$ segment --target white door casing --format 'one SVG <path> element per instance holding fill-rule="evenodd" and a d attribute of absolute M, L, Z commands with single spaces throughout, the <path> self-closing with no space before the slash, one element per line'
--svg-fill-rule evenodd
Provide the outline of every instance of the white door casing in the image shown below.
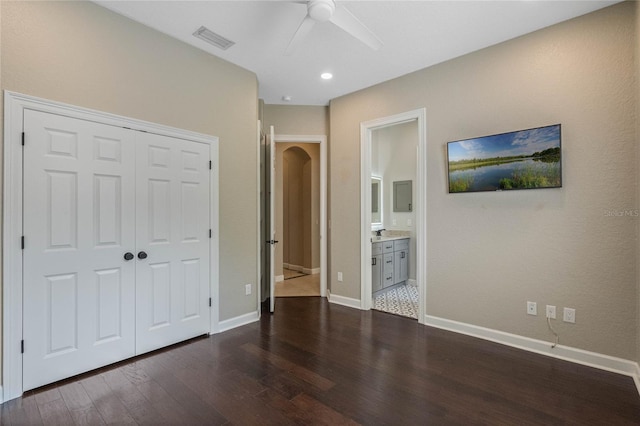
<path fill-rule="evenodd" d="M 24 391 L 126 358 L 134 356 L 134 328 L 128 325 L 133 323 L 135 311 L 135 262 L 123 260 L 124 253 L 135 248 L 133 216 L 135 209 L 134 143 L 135 131 L 34 111 L 25 111 L 24 126 L 30 142 L 24 148 L 24 226 L 28 236 L 24 252 L 24 334 L 28 343 L 24 356 Z"/>
<path fill-rule="evenodd" d="M 416 120 L 418 129 L 418 144 L 416 148 L 416 199 L 413 207 L 416 214 L 416 253 L 410 253 L 411 260 L 416 262 L 416 277 L 419 293 L 419 303 L 418 322 L 423 325 L 426 320 L 427 291 L 428 287 L 426 265 L 427 237 L 427 138 L 426 109 L 422 108 L 391 116 L 371 120 L 360 124 L 361 184 L 360 193 L 361 217 L 361 291 L 360 308 L 364 310 L 372 309 L 371 230 L 371 149 L 372 132 L 378 129 Z"/>
<path fill-rule="evenodd" d="M 3 261 L 2 382 L 0 386 L 0 403 L 20 396 L 30 385 L 22 377 L 30 352 L 39 346 L 50 351 L 47 361 L 53 362 L 58 355 L 71 356 L 82 349 L 93 333 L 96 345 L 107 358 L 104 363 L 114 362 L 110 358 L 120 351 L 120 359 L 135 354 L 134 333 L 125 330 L 124 323 L 135 329 L 135 315 L 127 303 L 135 301 L 135 287 L 126 285 L 139 260 L 123 261 L 123 248 L 131 243 L 130 253 L 135 254 L 135 232 L 127 232 L 118 242 L 116 230 L 135 226 L 135 178 L 133 173 L 123 171 L 123 165 L 135 160 L 133 135 L 139 138 L 140 131 L 205 145 L 213 168 L 206 179 L 210 190 L 201 203 L 209 206 L 206 242 L 208 246 L 208 267 L 201 277 L 214 303 L 205 316 L 206 329 L 201 333 L 218 331 L 218 257 L 219 252 L 218 213 L 218 138 L 201 134 L 12 92 L 4 90 L 4 102 Z M 24 255 L 37 248 L 37 243 L 51 246 L 39 256 L 50 270 L 40 276 L 46 285 L 41 285 L 36 299 L 53 309 L 43 309 L 36 316 L 53 318 L 55 323 L 64 327 L 54 327 L 38 342 L 24 335 L 30 326 L 24 317 L 32 317 L 33 306 L 23 305 L 23 291 L 30 291 L 26 277 L 38 275 L 30 269 L 36 261 Z M 23 146 L 31 148 L 33 135 L 23 133 L 24 125 L 32 122 L 38 111 L 59 116 L 40 133 L 55 136 L 39 155 L 46 155 L 40 162 L 43 169 L 38 179 L 45 184 L 36 189 L 33 182 L 24 185 L 23 174 L 29 179 L 33 170 L 30 164 L 24 164 L 30 154 Z M 82 125 L 74 134 L 59 126 L 66 118 L 83 120 L 93 126 L 100 123 L 90 146 L 74 144 L 73 140 L 86 141 L 86 132 Z M 64 252 L 80 251 L 78 247 L 88 247 L 81 262 L 64 263 Z M 94 157 L 95 175 L 87 180 L 87 155 Z M 38 215 L 28 217 L 39 196 L 43 207 Z M 92 323 L 77 318 L 93 309 L 96 316 Z M 77 285 L 88 271 L 94 276 L 88 286 Z M 73 293 L 82 298 L 95 298 L 91 303 L 79 303 Z M 35 223 L 40 229 L 39 236 L 27 231 Z M 180 258 L 180 262 L 197 259 L 192 253 Z M 57 309 L 58 304 L 68 306 L 66 310 Z M 34 191 L 39 193 L 33 198 L 26 195 Z M 80 368 L 85 360 L 78 356 Z M 47 193 L 57 195 L 54 199 L 47 197 Z M 74 219 L 78 223 L 75 229 L 71 224 Z M 124 223 L 128 217 L 134 225 Z M 188 176 L 184 182 L 194 183 Z M 188 299 L 182 299 L 183 307 Z"/>

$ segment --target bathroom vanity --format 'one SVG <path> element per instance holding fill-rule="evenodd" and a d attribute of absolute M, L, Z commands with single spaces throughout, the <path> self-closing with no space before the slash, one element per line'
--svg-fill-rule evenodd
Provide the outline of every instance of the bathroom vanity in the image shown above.
<path fill-rule="evenodd" d="M 373 293 L 394 285 L 402 283 L 407 281 L 409 276 L 409 237 L 401 236 L 403 237 L 376 237 L 372 238 L 372 258 L 371 262 L 372 270 L 372 289 Z"/>

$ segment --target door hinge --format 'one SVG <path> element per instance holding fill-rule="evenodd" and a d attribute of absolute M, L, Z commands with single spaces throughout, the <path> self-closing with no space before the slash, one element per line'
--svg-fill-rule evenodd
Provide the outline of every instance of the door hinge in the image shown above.
<path fill-rule="evenodd" d="M 212 305 L 212 298 L 209 298 L 209 307 L 213 306 Z"/>
<path fill-rule="evenodd" d="M 25 132 L 22 132 L 21 139 L 21 145 L 24 146 L 25 144 Z"/>
<path fill-rule="evenodd" d="M 212 162 L 210 159 L 209 164 L 209 169 L 212 170 Z"/>
<path fill-rule="evenodd" d="M 24 353 L 24 340 L 21 340 L 21 353 Z"/>
<path fill-rule="evenodd" d="M 212 229 L 209 229 L 209 238 L 212 238 Z"/>
<path fill-rule="evenodd" d="M 21 249 L 24 250 L 25 246 L 25 237 L 23 236 L 21 236 Z"/>

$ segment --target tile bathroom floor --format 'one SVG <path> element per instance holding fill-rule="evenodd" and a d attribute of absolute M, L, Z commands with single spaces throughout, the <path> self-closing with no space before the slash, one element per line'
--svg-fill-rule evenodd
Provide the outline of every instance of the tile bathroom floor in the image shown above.
<path fill-rule="evenodd" d="M 373 304 L 373 309 L 402 316 L 417 319 L 418 317 L 419 306 L 418 302 L 419 298 L 418 287 L 413 285 L 405 284 L 393 287 L 379 292 L 374 295 Z"/>

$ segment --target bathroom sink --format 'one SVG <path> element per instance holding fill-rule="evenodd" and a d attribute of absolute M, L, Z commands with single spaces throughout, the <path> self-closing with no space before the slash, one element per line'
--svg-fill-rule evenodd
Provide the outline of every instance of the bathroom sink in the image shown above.
<path fill-rule="evenodd" d="M 410 238 L 407 236 L 372 236 L 371 238 L 371 242 L 378 242 L 394 240 Z"/>

